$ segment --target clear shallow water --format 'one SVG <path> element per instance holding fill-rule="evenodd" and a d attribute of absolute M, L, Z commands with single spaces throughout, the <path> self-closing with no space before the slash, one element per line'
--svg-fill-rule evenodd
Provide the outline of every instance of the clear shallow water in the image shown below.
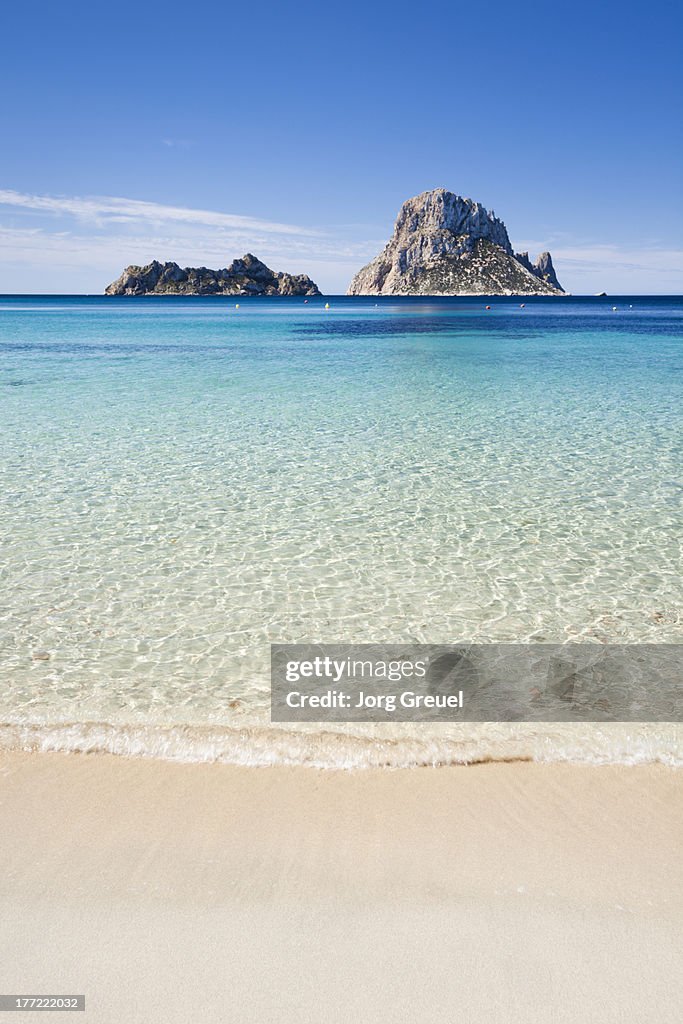
<path fill-rule="evenodd" d="M 250 761 L 305 760 L 317 763 L 413 763 L 495 756 L 567 756 L 596 760 L 680 759 L 682 737 L 677 726 L 598 727 L 369 726 L 336 733 L 268 726 L 270 641 L 512 641 L 681 642 L 683 299 L 637 299 L 500 300 L 434 300 L 328 300 L 251 300 L 189 299 L 0 298 L 0 303 L 0 524 L 0 742 Z"/>

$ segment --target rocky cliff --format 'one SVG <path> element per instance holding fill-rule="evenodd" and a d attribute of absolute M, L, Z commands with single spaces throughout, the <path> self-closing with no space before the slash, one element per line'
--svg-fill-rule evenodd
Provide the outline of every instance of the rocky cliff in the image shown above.
<path fill-rule="evenodd" d="M 518 253 L 514 254 L 516 259 L 527 269 L 539 279 L 545 281 L 560 292 L 564 292 L 557 278 L 550 253 L 546 251 L 541 253 L 532 265 L 529 259 L 528 252 Z"/>
<path fill-rule="evenodd" d="M 393 235 L 381 253 L 354 277 L 348 290 L 349 295 L 561 295 L 563 291 L 557 279 L 549 253 L 543 253 L 533 265 L 526 253 L 514 254 L 504 223 L 476 202 L 439 188 L 419 195 L 406 201 L 399 212 Z"/>
<path fill-rule="evenodd" d="M 273 296 L 320 295 L 319 289 L 307 275 L 294 275 L 270 270 L 266 265 L 251 254 L 247 254 L 241 259 L 237 259 L 226 269 L 214 270 L 203 268 L 182 268 L 173 262 L 162 263 L 155 261 L 143 267 L 130 265 L 119 278 L 105 289 L 105 295 L 129 296 L 152 295 L 186 295 Z"/>

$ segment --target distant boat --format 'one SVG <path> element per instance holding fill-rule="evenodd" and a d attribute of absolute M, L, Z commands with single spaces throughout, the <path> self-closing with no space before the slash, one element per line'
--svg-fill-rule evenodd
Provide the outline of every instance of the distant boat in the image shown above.
<path fill-rule="evenodd" d="M 607 295 L 607 293 L 603 291 L 602 292 L 596 293 L 595 294 L 596 297 L 606 297 Z"/>

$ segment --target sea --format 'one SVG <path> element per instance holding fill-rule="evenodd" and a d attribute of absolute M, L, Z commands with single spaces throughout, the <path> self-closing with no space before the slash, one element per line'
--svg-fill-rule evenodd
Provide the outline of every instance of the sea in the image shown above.
<path fill-rule="evenodd" d="M 511 760 L 683 764 L 683 727 L 678 723 L 271 723 L 270 718 L 270 643 L 682 643 L 683 639 L 681 539 L 683 535 L 683 298 L 628 296 L 597 298 L 222 298 L 5 295 L 0 300 L 0 749 L 86 751 L 247 765 L 306 764 L 326 768 L 397 767 Z"/>

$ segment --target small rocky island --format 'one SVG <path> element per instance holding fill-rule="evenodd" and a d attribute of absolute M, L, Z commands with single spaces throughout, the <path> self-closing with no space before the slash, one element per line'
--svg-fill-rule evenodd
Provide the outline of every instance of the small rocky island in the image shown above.
<path fill-rule="evenodd" d="M 143 267 L 132 265 L 126 268 L 118 279 L 106 287 L 105 294 L 112 296 L 179 295 L 274 296 L 316 296 L 321 294 L 316 284 L 306 275 L 293 275 L 282 272 L 274 272 L 249 252 L 243 258 L 234 260 L 227 269 L 213 270 L 205 268 L 182 268 L 174 262 L 161 263 L 156 260 Z"/>
<path fill-rule="evenodd" d="M 399 212 L 393 235 L 381 253 L 355 275 L 348 289 L 348 295 L 560 295 L 565 294 L 555 274 L 550 253 L 544 251 L 532 265 L 527 252 L 514 253 L 504 223 L 475 201 L 439 188 L 421 194 L 406 201 Z"/>

